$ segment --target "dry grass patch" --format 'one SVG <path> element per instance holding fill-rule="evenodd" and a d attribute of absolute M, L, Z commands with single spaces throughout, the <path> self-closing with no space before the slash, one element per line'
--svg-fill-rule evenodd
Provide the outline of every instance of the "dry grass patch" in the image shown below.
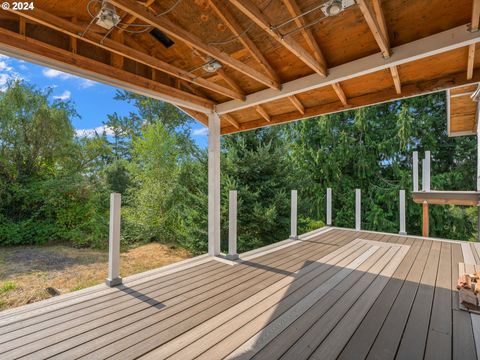
<path fill-rule="evenodd" d="M 102 283 L 107 275 L 108 252 L 86 249 L 77 249 L 65 246 L 54 246 L 38 247 L 28 247 L 0 248 L 0 310 L 15 307 L 45 299 L 53 296 L 45 289 L 52 288 L 63 294 Z M 131 249 L 121 254 L 121 275 L 124 277 L 180 261 L 191 256 L 185 249 L 154 243 Z"/>

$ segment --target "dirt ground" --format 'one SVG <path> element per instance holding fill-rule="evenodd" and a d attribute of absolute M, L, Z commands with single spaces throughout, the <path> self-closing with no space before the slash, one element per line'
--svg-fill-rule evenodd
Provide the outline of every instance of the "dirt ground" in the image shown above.
<path fill-rule="evenodd" d="M 89 249 L 77 249 L 65 246 L 55 246 L 0 248 L 0 310 L 16 307 L 51 297 L 55 291 L 62 294 L 92 286 L 103 282 L 107 275 L 108 253 Z M 180 261 L 191 256 L 186 250 L 156 243 L 152 243 L 135 248 L 121 254 L 121 276 L 123 277 Z"/>

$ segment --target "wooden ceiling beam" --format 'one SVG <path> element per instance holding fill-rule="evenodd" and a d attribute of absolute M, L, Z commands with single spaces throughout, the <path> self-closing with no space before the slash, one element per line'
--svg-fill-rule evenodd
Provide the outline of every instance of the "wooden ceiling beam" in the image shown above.
<path fill-rule="evenodd" d="M 480 0 L 473 0 L 472 15 L 470 27 L 470 31 L 475 32 L 479 30 L 480 20 Z M 467 78 L 468 80 L 472 79 L 474 70 L 475 50 L 475 44 L 471 44 L 468 49 L 467 72 Z"/>
<path fill-rule="evenodd" d="M 195 120 L 199 122 L 208 127 L 208 116 L 204 113 L 186 108 L 181 106 L 177 106 L 177 107 Z"/>
<path fill-rule="evenodd" d="M 301 30 L 302 35 L 313 54 L 318 63 L 322 65 L 327 70 L 327 62 L 322 51 L 321 50 L 318 43 L 315 38 L 310 28 L 304 28 L 307 24 L 303 17 L 299 16 L 302 12 L 295 0 L 283 0 L 286 7 L 292 17 L 296 17 L 295 19 L 295 23 Z"/>
<path fill-rule="evenodd" d="M 389 102 L 398 99 L 402 99 L 434 92 L 443 91 L 447 88 L 461 86 L 467 84 L 473 84 L 480 81 L 480 73 L 476 73 L 471 80 L 466 80 L 464 72 L 448 75 L 433 79 L 403 85 L 402 94 L 398 95 L 394 89 L 387 89 L 354 97 L 349 98 L 349 106 L 353 109 Z M 331 114 L 345 111 L 345 107 L 338 102 L 331 102 L 329 103 L 311 107 L 305 109 L 305 113 L 299 117 L 297 111 L 292 111 L 287 113 L 271 116 L 271 122 L 267 122 L 263 119 L 259 119 L 242 122 L 241 131 L 246 131 L 262 127 L 310 118 L 315 116 Z M 240 131 L 232 126 L 228 127 L 222 127 L 222 135 Z"/>
<path fill-rule="evenodd" d="M 239 128 L 240 130 L 240 124 L 234 119 L 232 115 L 228 114 L 225 114 L 220 117 L 225 120 L 238 130 Z"/>
<path fill-rule="evenodd" d="M 472 15 L 472 17 L 470 27 L 470 31 L 477 31 L 479 30 L 480 22 L 480 0 L 473 0 Z"/>
<path fill-rule="evenodd" d="M 258 114 L 268 122 L 272 121 L 270 116 L 266 111 L 261 105 L 257 105 L 254 107 Z"/>
<path fill-rule="evenodd" d="M 377 43 L 381 51 L 384 58 L 389 58 L 391 55 L 390 47 L 388 38 L 386 36 L 388 35 L 384 21 L 383 13 L 381 10 L 379 0 L 374 0 L 374 4 L 375 2 L 380 12 L 379 16 L 374 10 L 372 10 L 367 0 L 357 0 L 357 3 Z M 383 22 L 383 24 L 379 25 L 379 20 Z"/>
<path fill-rule="evenodd" d="M 121 22 L 123 27 L 122 28 L 118 28 L 111 33 L 115 33 L 114 32 L 120 33 L 124 32 L 128 27 L 130 25 L 134 23 L 137 19 L 135 16 L 131 15 L 127 15 Z M 146 8 L 148 8 L 153 5 L 156 0 L 148 0 L 144 3 L 141 4 Z M 123 25 L 126 24 L 126 26 Z"/>
<path fill-rule="evenodd" d="M 303 104 L 300 101 L 295 95 L 294 95 L 288 97 L 291 102 L 294 106 L 302 115 L 305 114 L 305 108 Z"/>
<path fill-rule="evenodd" d="M 9 10 L 22 17 L 74 37 L 102 48 L 118 55 L 125 57 L 166 73 L 170 75 L 184 80 L 234 99 L 245 100 L 245 94 L 220 85 L 203 78 L 196 76 L 191 73 L 145 53 L 132 48 L 124 44 L 109 38 L 103 39 L 102 35 L 90 31 L 82 35 L 84 27 L 53 15 L 36 7 L 35 9 L 27 11 L 17 11 Z"/>
<path fill-rule="evenodd" d="M 396 66 L 392 66 L 390 69 L 390 71 L 397 94 L 401 94 L 402 90 L 401 89 L 401 82 L 400 77 L 398 72 L 398 68 Z"/>
<path fill-rule="evenodd" d="M 302 61 L 317 73 L 322 76 L 327 76 L 327 67 L 320 63 L 298 43 L 290 37 L 284 37 L 278 32 L 272 29 L 272 25 L 263 13 L 249 0 L 229 0 L 233 4 L 248 17 L 273 38 L 294 54 Z"/>
<path fill-rule="evenodd" d="M 325 78 L 320 76 L 316 73 L 284 83 L 280 92 L 267 89 L 248 94 L 244 102 L 234 100 L 216 105 L 216 111 L 221 114 L 236 111 L 283 98 L 296 94 L 320 88 L 379 71 L 436 55 L 456 49 L 463 48 L 480 41 L 480 32 L 469 32 L 466 24 L 433 35 L 398 46 L 392 49 L 392 56 L 388 59 L 384 59 L 376 54 L 370 55 L 329 69 L 329 76 Z"/>
<path fill-rule="evenodd" d="M 164 17 L 157 17 L 148 11 L 142 6 L 131 0 L 109 0 L 109 3 L 135 16 L 142 21 L 189 45 L 206 54 L 216 59 L 226 65 L 263 84 L 274 89 L 280 89 L 280 83 L 261 73 L 224 52 L 211 45 L 204 43 L 201 39 Z"/>
<path fill-rule="evenodd" d="M 344 106 L 346 107 L 349 105 L 348 102 L 346 95 L 341 86 L 340 83 L 333 83 L 332 86 L 338 97 Z"/>
<path fill-rule="evenodd" d="M 278 82 L 280 82 L 279 78 L 275 71 L 266 59 L 260 50 L 243 29 L 225 5 L 222 0 L 209 0 L 210 5 L 211 7 L 219 17 L 226 25 L 234 35 L 238 37 L 238 41 L 248 50 L 251 55 L 262 67 L 265 71 L 270 77 Z"/>
<path fill-rule="evenodd" d="M 206 112 L 213 110 L 215 102 L 174 88 L 131 73 L 71 52 L 29 37 L 24 36 L 0 27 L 0 50 L 3 54 L 53 68 L 113 86 L 119 87 L 143 95 L 158 99 L 189 108 L 197 111 Z"/>

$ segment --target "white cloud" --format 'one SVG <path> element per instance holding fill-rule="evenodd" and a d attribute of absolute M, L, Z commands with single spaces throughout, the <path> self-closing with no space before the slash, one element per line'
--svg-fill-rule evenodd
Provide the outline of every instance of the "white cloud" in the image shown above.
<path fill-rule="evenodd" d="M 62 72 L 54 69 L 46 68 L 42 70 L 43 75 L 48 78 L 56 78 L 61 80 L 74 79 L 78 80 L 79 82 L 79 86 L 82 90 L 83 89 L 89 88 L 97 84 L 93 81 L 88 79 L 81 78 L 77 76 Z"/>
<path fill-rule="evenodd" d="M 23 64 L 19 65 L 19 67 L 20 69 L 26 71 L 24 70 L 28 70 L 28 67 L 26 65 Z"/>
<path fill-rule="evenodd" d="M 70 99 L 71 95 L 71 92 L 67 90 L 65 90 L 61 95 L 53 96 L 53 99 L 64 101 Z"/>
<path fill-rule="evenodd" d="M 14 69 L 12 67 L 8 65 L 6 61 L 0 61 L 0 71 L 10 72 Z"/>
<path fill-rule="evenodd" d="M 75 77 L 74 76 L 60 71 L 54 69 L 46 68 L 47 69 L 43 69 L 42 72 L 45 77 L 52 78 L 58 78 L 64 80 L 71 78 Z"/>
<path fill-rule="evenodd" d="M 203 128 L 198 128 L 193 130 L 192 132 L 193 136 L 207 136 L 208 134 L 208 128 L 206 127 L 201 127 Z"/>
<path fill-rule="evenodd" d="M 75 133 L 77 137 L 86 137 L 90 138 L 95 136 L 96 134 L 101 135 L 105 132 L 106 136 L 110 136 L 114 135 L 113 129 L 109 127 L 105 126 L 99 126 L 99 127 L 87 129 L 76 129 Z"/>

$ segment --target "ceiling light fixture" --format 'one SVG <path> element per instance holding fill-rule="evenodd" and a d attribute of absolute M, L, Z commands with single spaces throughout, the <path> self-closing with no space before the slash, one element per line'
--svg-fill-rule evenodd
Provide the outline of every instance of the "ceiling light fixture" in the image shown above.
<path fill-rule="evenodd" d="M 348 7 L 352 6 L 356 3 L 355 2 L 354 0 L 328 0 L 321 8 L 322 12 L 328 17 L 331 16 L 335 16 L 339 14 L 343 11 Z"/>
<path fill-rule="evenodd" d="M 222 64 L 216 60 L 214 59 L 211 60 L 202 66 L 202 67 L 205 71 L 209 73 L 213 73 L 217 71 L 222 68 Z"/>

